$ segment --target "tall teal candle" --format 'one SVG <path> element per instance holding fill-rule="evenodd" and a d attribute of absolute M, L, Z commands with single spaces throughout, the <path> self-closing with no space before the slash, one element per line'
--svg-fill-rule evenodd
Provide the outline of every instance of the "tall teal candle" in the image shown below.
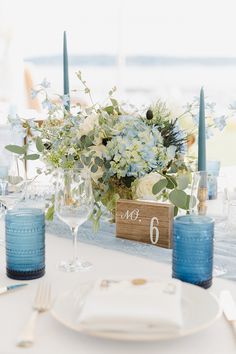
<path fill-rule="evenodd" d="M 198 171 L 206 171 L 206 142 L 205 123 L 205 109 L 204 96 L 204 92 L 203 88 L 201 88 L 200 95 L 200 100 L 199 115 L 199 119 L 198 138 Z"/>
<path fill-rule="evenodd" d="M 65 32 L 64 30 L 63 45 L 63 79 L 64 95 L 70 96 L 69 95 L 69 79 L 68 62 L 67 44 L 66 30 Z M 65 104 L 65 109 L 69 111 L 70 107 L 70 101 L 67 101 Z"/>

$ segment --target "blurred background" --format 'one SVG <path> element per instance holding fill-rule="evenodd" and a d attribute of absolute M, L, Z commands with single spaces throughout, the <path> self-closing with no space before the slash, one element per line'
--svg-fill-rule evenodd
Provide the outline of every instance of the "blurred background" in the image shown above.
<path fill-rule="evenodd" d="M 228 114 L 228 106 L 236 100 L 236 45 L 235 41 L 236 27 L 235 15 L 236 11 L 236 0 L 217 1 L 213 0 L 98 0 L 61 0 L 57 2 L 48 0 L 33 1 L 27 0 L 0 0 L 0 144 L 5 145 L 7 115 L 17 113 L 21 116 L 43 118 L 44 114 L 39 102 L 32 100 L 30 95 L 32 87 L 46 77 L 51 83 L 53 92 L 63 93 L 62 68 L 62 54 L 63 30 L 67 30 L 67 36 L 70 71 L 70 89 L 79 89 L 80 85 L 74 71 L 81 70 L 96 101 L 103 101 L 111 87 L 117 86 L 117 96 L 121 99 L 138 105 L 151 103 L 159 97 L 165 99 L 177 115 L 186 103 L 192 101 L 194 97 L 199 95 L 200 87 L 204 85 L 205 93 L 211 101 L 216 102 L 216 110 L 218 114 Z M 221 159 L 223 165 L 236 165 L 235 149 L 236 119 L 232 118 L 223 133 L 218 133 L 208 141 L 208 159 Z M 78 97 L 86 103 L 87 97 Z"/>

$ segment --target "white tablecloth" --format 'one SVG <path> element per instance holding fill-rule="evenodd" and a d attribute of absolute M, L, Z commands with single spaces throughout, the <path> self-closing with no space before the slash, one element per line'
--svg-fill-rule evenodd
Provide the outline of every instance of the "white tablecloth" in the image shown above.
<path fill-rule="evenodd" d="M 48 313 L 41 314 L 38 320 L 36 331 L 36 344 L 31 348 L 24 349 L 16 347 L 16 338 L 30 315 L 32 304 L 39 280 L 29 281 L 28 286 L 17 291 L 0 296 L 0 354 L 30 353 L 41 354 L 119 354 L 150 354 L 155 353 L 168 354 L 172 353 L 189 354 L 195 353 L 212 354 L 228 354 L 236 352 L 236 341 L 230 326 L 222 316 L 216 323 L 206 330 L 182 339 L 159 342 L 139 343 L 121 342 L 94 338 L 80 334 L 69 329 L 60 324 Z M 79 244 L 79 252 L 83 258 L 92 262 L 94 266 L 92 270 L 88 272 L 70 274 L 59 271 L 56 266 L 59 261 L 68 257 L 72 251 L 72 241 L 51 235 L 47 235 L 46 266 L 46 278 L 52 283 L 54 296 L 67 289 L 72 287 L 78 282 L 82 282 L 100 277 L 126 276 L 137 277 L 157 277 L 163 279 L 171 276 L 171 269 L 168 265 L 111 250 L 107 250 L 93 245 Z M 221 289 L 227 288 L 231 290 L 236 301 L 236 283 L 216 278 L 210 291 L 218 294 Z M 15 283 L 4 275 L 4 250 L 2 246 L 1 253 L 0 285 Z"/>

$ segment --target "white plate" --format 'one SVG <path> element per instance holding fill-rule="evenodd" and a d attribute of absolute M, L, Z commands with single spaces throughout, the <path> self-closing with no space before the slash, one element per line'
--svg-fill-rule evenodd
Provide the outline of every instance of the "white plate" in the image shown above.
<path fill-rule="evenodd" d="M 97 337 L 118 340 L 141 341 L 150 341 L 171 339 L 186 336 L 195 333 L 208 327 L 215 322 L 217 318 L 221 315 L 221 310 L 216 297 L 209 292 L 199 287 L 186 283 L 182 283 L 182 299 L 184 324 L 182 330 L 176 333 L 170 332 L 164 332 L 139 333 L 115 331 L 98 331 L 85 329 L 81 327 L 78 321 L 78 315 L 81 298 L 75 291 L 69 291 L 59 296 L 56 300 L 51 313 L 54 318 L 62 324 L 67 327 L 78 332 Z"/>

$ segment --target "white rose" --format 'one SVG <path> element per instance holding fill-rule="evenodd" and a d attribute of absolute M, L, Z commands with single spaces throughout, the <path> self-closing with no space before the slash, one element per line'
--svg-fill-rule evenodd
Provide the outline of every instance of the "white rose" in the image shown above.
<path fill-rule="evenodd" d="M 137 183 L 136 188 L 135 194 L 137 199 L 156 200 L 155 196 L 153 195 L 152 190 L 153 185 L 163 178 L 160 174 L 154 172 L 149 174 L 139 179 Z"/>
<path fill-rule="evenodd" d="M 79 132 L 80 136 L 87 135 L 88 135 L 89 132 L 94 129 L 95 126 L 98 125 L 98 115 L 94 114 L 92 114 L 86 118 L 85 119 L 83 123 L 80 126 Z"/>

